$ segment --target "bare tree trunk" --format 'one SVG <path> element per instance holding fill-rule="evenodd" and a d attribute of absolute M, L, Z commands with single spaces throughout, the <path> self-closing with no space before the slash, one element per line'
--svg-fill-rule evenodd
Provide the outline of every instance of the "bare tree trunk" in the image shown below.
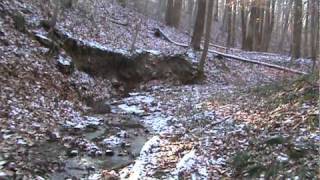
<path fill-rule="evenodd" d="M 295 0 L 288 0 L 287 10 L 286 11 L 284 15 L 285 16 L 284 19 L 284 26 L 280 35 L 280 39 L 278 48 L 280 52 L 281 51 L 283 50 L 283 45 L 285 37 L 286 31 L 288 30 L 289 22 L 290 12 L 292 8 L 293 4 L 293 1 Z"/>
<path fill-rule="evenodd" d="M 241 0 L 240 2 L 240 6 L 241 20 L 242 37 L 242 49 L 247 49 L 246 39 L 247 31 L 247 17 L 246 2 L 245 0 Z"/>
<path fill-rule="evenodd" d="M 271 27 L 270 28 L 271 22 L 270 23 L 271 19 L 271 16 L 270 18 L 271 14 L 271 0 L 266 0 L 266 7 L 264 19 L 263 30 L 262 37 L 262 41 L 261 50 L 263 51 L 267 51 L 267 47 L 266 43 L 268 42 L 269 34 L 269 30 Z"/>
<path fill-rule="evenodd" d="M 215 3 L 214 7 L 215 5 L 214 16 L 214 20 L 217 21 L 219 20 L 219 0 L 216 0 Z"/>
<path fill-rule="evenodd" d="M 144 3 L 144 11 L 145 15 L 149 15 L 149 11 L 147 10 L 149 10 L 148 5 L 149 7 L 149 0 L 146 0 Z"/>
<path fill-rule="evenodd" d="M 262 40 L 263 32 L 264 16 L 265 10 L 264 6 L 265 0 L 256 0 L 257 4 L 256 5 L 257 10 L 256 25 L 254 36 L 254 41 L 253 50 L 256 50 L 261 51 Z"/>
<path fill-rule="evenodd" d="M 261 5 L 260 3 L 259 11 L 260 9 L 259 18 L 259 44 L 258 42 L 259 46 L 258 50 L 262 50 L 261 49 L 263 42 L 262 40 L 263 36 L 264 28 L 263 30 L 264 22 L 265 19 L 264 19 L 267 8 L 266 10 L 266 0 L 263 0 L 263 4 L 260 0 Z"/>
<path fill-rule="evenodd" d="M 301 44 L 302 26 L 302 5 L 302 0 L 295 0 L 294 9 L 294 16 L 293 35 L 292 45 L 291 52 L 292 59 L 297 59 L 301 57 Z"/>
<path fill-rule="evenodd" d="M 227 48 L 231 47 L 232 43 L 232 0 L 226 0 L 225 9 L 226 19 L 225 17 L 227 32 L 227 45 L 226 43 Z"/>
<path fill-rule="evenodd" d="M 320 21 L 319 23 L 320 17 L 320 2 L 316 0 L 312 0 L 311 11 L 311 27 L 313 27 L 311 30 L 311 57 L 313 61 L 313 65 L 312 70 L 314 72 L 316 65 L 317 56 L 319 52 L 319 46 L 320 26 Z"/>
<path fill-rule="evenodd" d="M 231 40 L 231 46 L 233 47 L 235 46 L 236 34 L 236 30 L 237 24 L 236 20 L 237 10 L 237 0 L 234 0 L 233 2 L 232 17 L 232 25 Z"/>
<path fill-rule="evenodd" d="M 253 1 L 251 5 L 250 15 L 248 31 L 247 31 L 245 43 L 246 43 L 246 50 L 252 51 L 253 49 L 254 51 L 254 41 L 257 36 L 258 32 L 259 25 L 257 21 L 257 20 L 259 13 L 258 5 L 256 1 Z"/>
<path fill-rule="evenodd" d="M 273 31 L 274 26 L 274 22 L 275 6 L 276 0 L 267 0 L 264 22 L 263 29 L 263 33 L 261 49 L 263 51 L 268 51 L 269 46 L 271 38 L 271 35 Z"/>
<path fill-rule="evenodd" d="M 173 22 L 174 6 L 174 0 L 168 0 L 167 5 L 165 20 L 166 24 L 169 26 L 173 26 L 174 23 Z"/>
<path fill-rule="evenodd" d="M 182 0 L 168 0 L 166 14 L 166 23 L 168 26 L 172 26 L 178 28 L 179 26 L 181 14 L 182 4 Z"/>
<path fill-rule="evenodd" d="M 200 46 L 201 40 L 203 34 L 205 22 L 205 18 L 206 0 L 198 0 L 198 8 L 196 20 L 193 33 L 191 44 L 191 47 L 196 50 L 200 50 Z"/>
<path fill-rule="evenodd" d="M 307 3 L 306 11 L 305 15 L 306 14 L 305 20 L 304 31 L 303 45 L 304 49 L 303 48 L 303 53 L 305 57 L 308 57 L 309 53 L 309 28 L 308 30 L 309 26 L 309 20 L 310 6 L 310 2 L 309 0 L 305 3 Z"/>
<path fill-rule="evenodd" d="M 159 1 L 159 3 L 158 14 L 157 12 L 158 16 L 159 21 L 160 20 L 163 20 L 167 17 L 163 17 L 167 14 L 166 13 L 162 13 L 166 11 L 166 1 L 164 0 L 163 0 Z"/>
<path fill-rule="evenodd" d="M 205 62 L 208 52 L 210 40 L 211 29 L 212 23 L 213 9 L 213 5 L 214 5 L 212 0 L 208 0 L 208 8 L 206 22 L 206 30 L 205 39 L 204 48 L 199 64 L 199 75 L 202 76 L 203 76 L 204 72 L 204 68 Z"/>
<path fill-rule="evenodd" d="M 280 34 L 280 33 L 282 30 L 282 26 L 284 18 L 284 17 L 286 6 L 285 4 L 287 0 L 276 0 L 275 5 L 275 7 L 273 11 L 274 13 L 274 26 L 272 34 L 274 34 L 271 39 L 275 39 L 277 43 L 280 41 L 278 41 Z M 278 44 L 274 44 L 271 50 L 273 51 L 277 50 L 278 46 Z"/>
<path fill-rule="evenodd" d="M 275 18 L 276 2 L 278 0 L 272 0 L 271 6 L 272 6 L 270 21 L 270 27 L 268 33 L 268 37 L 266 39 L 266 43 L 265 50 L 268 51 L 270 43 L 272 37 L 273 29 L 274 31 L 275 22 Z"/>
<path fill-rule="evenodd" d="M 194 9 L 195 9 L 194 4 L 194 0 L 188 0 L 188 11 L 187 9 L 188 17 L 188 25 L 190 27 L 188 27 L 190 35 L 192 33 L 193 25 Z"/>
<path fill-rule="evenodd" d="M 227 20 L 228 16 L 228 11 L 227 13 L 228 7 L 227 9 L 228 5 L 228 0 L 225 0 L 224 3 L 224 8 L 222 20 L 222 29 L 220 29 L 224 32 L 227 31 L 227 22 L 228 24 Z"/>
<path fill-rule="evenodd" d="M 182 4 L 182 0 L 175 0 L 174 3 L 174 11 L 173 16 L 174 14 L 173 26 L 177 28 L 179 27 L 181 16 Z"/>

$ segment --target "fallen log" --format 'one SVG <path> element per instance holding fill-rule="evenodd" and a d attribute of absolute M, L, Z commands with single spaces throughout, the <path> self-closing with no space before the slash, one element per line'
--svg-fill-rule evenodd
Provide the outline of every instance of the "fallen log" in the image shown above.
<path fill-rule="evenodd" d="M 236 60 L 248 63 L 259 65 L 275 69 L 293 73 L 297 74 L 306 75 L 309 73 L 285 67 L 273 64 L 248 59 L 241 57 L 228 54 L 219 52 L 211 49 L 209 49 L 208 52 L 216 54 L 222 56 L 222 57 Z M 164 33 L 161 29 L 157 28 L 156 30 L 160 35 L 162 37 L 166 40 L 178 46 L 185 47 L 189 47 L 189 45 L 187 44 L 180 43 L 173 40 Z"/>
<path fill-rule="evenodd" d="M 275 69 L 281 70 L 289 72 L 303 75 L 307 75 L 308 73 L 301 71 L 284 67 L 282 66 L 267 63 L 254 60 L 251 60 L 244 58 L 236 56 L 223 53 L 213 50 L 207 50 L 210 52 L 219 55 L 223 57 L 232 59 L 237 60 L 248 63 L 260 65 Z"/>

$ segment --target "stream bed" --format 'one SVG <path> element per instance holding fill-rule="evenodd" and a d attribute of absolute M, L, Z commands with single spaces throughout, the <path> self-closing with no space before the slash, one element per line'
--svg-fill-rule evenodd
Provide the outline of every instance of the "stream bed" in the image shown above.
<path fill-rule="evenodd" d="M 202 112 L 198 105 L 202 100 L 201 98 L 209 96 L 216 89 L 203 87 L 195 85 L 193 86 L 179 86 L 170 88 L 163 86 L 154 86 L 146 91 L 129 93 L 129 96 L 122 98 L 110 100 L 106 102 L 110 107 L 110 112 L 105 114 L 91 114 L 84 118 L 63 123 L 58 135 L 54 134 L 51 136 L 59 136 L 60 140 L 50 142 L 34 147 L 34 156 L 30 159 L 45 159 L 49 164 L 52 173 L 49 174 L 49 178 L 54 180 L 67 179 L 99 179 L 106 172 L 117 171 L 122 179 L 149 176 L 148 173 L 155 174 L 162 178 L 163 173 L 156 170 L 165 168 L 162 161 L 168 161 L 168 168 L 177 169 L 173 172 L 172 177 L 176 177 L 179 171 L 189 167 L 183 167 L 186 165 L 184 156 L 192 162 L 198 162 L 198 158 L 192 150 L 198 145 L 191 135 L 187 132 L 197 135 L 197 132 L 204 133 L 197 127 L 208 126 L 220 121 L 213 112 Z M 179 137 L 185 139 L 182 141 L 176 141 Z M 221 124 L 221 128 L 225 129 L 225 125 Z M 41 164 L 36 168 L 41 170 Z M 196 103 L 196 107 L 191 105 Z M 48 175 L 45 171 L 43 175 Z"/>
<path fill-rule="evenodd" d="M 132 104 L 133 99 L 129 97 L 119 100 L 110 103 L 111 112 L 103 115 L 91 115 L 83 121 L 71 122 L 65 122 L 59 132 L 53 132 L 51 135 L 53 139 L 33 147 L 30 151 L 29 159 L 33 161 L 37 161 L 37 168 L 39 174 L 47 175 L 46 168 L 53 172 L 49 174 L 49 178 L 54 180 L 73 179 L 98 179 L 102 170 L 117 170 L 134 163 L 135 158 L 139 156 L 141 149 L 148 139 L 150 135 L 148 128 L 144 127 L 141 122 L 141 118 L 146 115 L 140 107 Z M 146 103 L 152 103 L 153 99 L 149 97 L 139 96 L 134 96 L 135 101 L 141 104 Z M 55 140 L 59 138 L 60 140 Z"/>

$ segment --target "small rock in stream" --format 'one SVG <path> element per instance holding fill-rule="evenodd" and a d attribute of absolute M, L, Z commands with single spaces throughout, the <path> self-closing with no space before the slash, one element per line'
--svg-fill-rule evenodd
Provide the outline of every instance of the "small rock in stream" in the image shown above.
<path fill-rule="evenodd" d="M 131 145 L 132 144 L 128 143 L 123 142 L 121 145 L 121 148 L 131 147 Z"/>
<path fill-rule="evenodd" d="M 52 132 L 48 130 L 47 133 L 47 134 L 49 138 L 48 142 L 49 141 L 54 142 L 59 140 L 61 137 L 59 133 L 60 132 Z"/>
<path fill-rule="evenodd" d="M 110 149 L 109 149 L 105 151 L 105 155 L 108 156 L 113 156 L 114 155 L 114 151 Z"/>
<path fill-rule="evenodd" d="M 87 152 L 88 156 L 93 157 L 101 156 L 103 154 L 100 150 L 94 149 L 91 150 Z"/>
<path fill-rule="evenodd" d="M 36 180 L 44 180 L 46 179 L 40 176 L 36 176 Z"/>
<path fill-rule="evenodd" d="M 144 132 L 148 134 L 149 133 L 151 132 L 147 129 L 145 129 Z"/>
<path fill-rule="evenodd" d="M 14 171 L 16 170 L 17 166 L 14 162 L 10 162 L 7 166 L 7 169 Z"/>
<path fill-rule="evenodd" d="M 89 166 L 85 168 L 87 169 L 86 170 L 90 172 L 90 171 L 93 172 L 97 169 L 93 166 Z"/>
<path fill-rule="evenodd" d="M 103 152 L 102 154 L 102 151 L 96 151 L 95 154 L 97 156 L 102 156 Z"/>
<path fill-rule="evenodd" d="M 15 142 L 19 145 L 27 145 L 27 142 L 23 139 L 19 139 Z"/>
<path fill-rule="evenodd" d="M 78 150 L 72 150 L 67 153 L 67 154 L 69 157 L 73 157 L 78 156 L 79 152 Z"/>
<path fill-rule="evenodd" d="M 120 152 L 119 151 L 118 156 L 124 156 L 128 155 L 128 154 L 124 152 Z"/>
<path fill-rule="evenodd" d="M 117 137 L 122 138 L 128 138 L 129 137 L 127 132 L 123 130 L 121 130 L 121 131 L 117 133 Z"/>

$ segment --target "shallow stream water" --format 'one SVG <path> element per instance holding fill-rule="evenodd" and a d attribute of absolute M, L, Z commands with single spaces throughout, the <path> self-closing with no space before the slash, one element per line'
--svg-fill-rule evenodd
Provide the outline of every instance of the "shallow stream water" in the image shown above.
<path fill-rule="evenodd" d="M 112 104 L 111 107 L 113 112 L 102 115 L 91 115 L 91 116 L 102 120 L 100 124 L 92 127 L 90 126 L 80 129 L 74 128 L 62 129 L 61 134 L 62 138 L 68 139 L 68 135 L 72 135 L 73 139 L 60 141 L 46 142 L 35 147 L 30 151 L 34 152 L 28 157 L 32 160 L 37 160 L 45 162 L 52 162 L 49 164 L 42 163 L 38 166 L 50 166 L 53 172 L 49 174 L 49 178 L 55 180 L 61 180 L 70 178 L 79 179 L 83 179 L 96 178 L 95 174 L 99 174 L 103 170 L 115 170 L 120 169 L 128 165 L 133 163 L 136 157 L 139 156 L 141 149 L 149 137 L 149 130 L 143 126 L 140 120 L 142 117 L 142 111 L 138 107 L 132 108 L 130 102 L 130 98 L 126 98 Z M 140 95 L 137 100 L 144 102 L 144 98 Z M 134 109 L 138 109 L 139 113 Z"/>

